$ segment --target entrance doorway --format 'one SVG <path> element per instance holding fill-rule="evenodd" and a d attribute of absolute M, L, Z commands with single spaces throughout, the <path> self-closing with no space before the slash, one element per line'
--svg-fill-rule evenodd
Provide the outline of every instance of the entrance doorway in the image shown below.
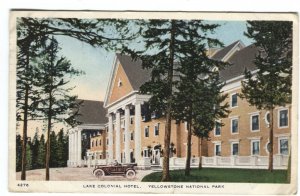
<path fill-rule="evenodd" d="M 161 144 L 157 145 L 153 147 L 152 162 L 153 165 L 158 165 L 160 164 L 161 150 L 161 145 L 159 145 Z"/>

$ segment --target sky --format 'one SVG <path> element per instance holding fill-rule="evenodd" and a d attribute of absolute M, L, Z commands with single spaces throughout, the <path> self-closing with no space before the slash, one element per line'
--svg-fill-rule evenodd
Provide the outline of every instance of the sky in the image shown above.
<path fill-rule="evenodd" d="M 115 55 L 113 52 L 108 52 L 101 48 L 93 47 L 87 44 L 72 38 L 61 36 L 56 37 L 62 49 L 61 53 L 70 60 L 74 67 L 81 70 L 85 72 L 85 74 L 78 77 L 71 81 L 71 85 L 76 87 L 73 92 L 75 94 L 81 99 L 104 101 L 106 90 Z M 246 21 L 211 21 L 212 23 L 216 23 L 222 25 L 214 33 L 213 37 L 219 38 L 223 42 L 225 46 L 230 44 L 240 39 L 246 46 L 252 43 L 252 40 L 248 39 L 244 34 L 246 30 Z"/>

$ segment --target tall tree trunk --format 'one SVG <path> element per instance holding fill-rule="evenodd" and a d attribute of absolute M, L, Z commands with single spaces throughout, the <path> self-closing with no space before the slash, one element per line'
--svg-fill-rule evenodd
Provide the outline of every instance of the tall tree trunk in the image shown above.
<path fill-rule="evenodd" d="M 269 133 L 269 144 L 268 148 L 269 152 L 269 163 L 268 170 L 271 172 L 273 172 L 273 145 L 274 147 L 273 142 L 273 122 L 274 124 L 273 117 L 273 110 L 275 109 L 271 108 L 269 112 L 270 112 L 270 120 L 269 124 L 270 122 Z"/>
<path fill-rule="evenodd" d="M 191 140 L 192 132 L 192 128 L 191 119 L 188 123 L 188 127 L 187 142 L 187 148 L 186 163 L 185 172 L 185 176 L 189 176 L 190 174 L 191 157 Z"/>
<path fill-rule="evenodd" d="M 49 181 L 50 177 L 49 167 L 50 161 L 50 145 L 51 141 L 50 140 L 51 124 L 52 114 L 51 115 L 52 106 L 51 102 L 52 98 L 50 94 L 50 100 L 48 116 L 48 127 L 47 134 L 46 151 L 46 164 L 45 162 L 46 170 L 46 181 Z"/>
<path fill-rule="evenodd" d="M 168 70 L 167 79 L 169 87 L 169 96 L 167 100 L 166 117 L 165 135 L 164 138 L 164 153 L 163 166 L 162 177 L 161 181 L 165 182 L 170 180 L 169 166 L 170 150 L 171 129 L 171 121 L 172 117 L 171 116 L 172 103 L 173 95 L 172 97 L 173 78 L 173 74 L 174 54 L 174 50 L 175 30 L 175 22 L 173 19 L 171 22 L 171 33 L 170 44 L 169 48 L 170 48 L 169 68 Z"/>
<path fill-rule="evenodd" d="M 199 160 L 199 164 L 198 169 L 201 170 L 202 168 L 202 149 L 203 137 L 199 137 L 198 140 L 198 150 Z"/>
<path fill-rule="evenodd" d="M 52 73 L 48 73 L 52 75 L 50 75 L 50 80 L 51 80 L 49 92 L 49 99 L 48 116 L 48 130 L 47 135 L 46 152 L 46 181 L 49 181 L 50 177 L 49 167 L 50 161 L 50 142 L 51 144 L 50 137 L 51 128 L 52 112 L 52 94 L 53 88 L 52 83 L 53 85 L 53 80 Z M 53 70 L 54 64 L 54 52 L 53 45 L 52 45 L 50 53 L 51 57 L 51 64 L 50 62 L 51 69 L 49 70 Z M 53 40 L 53 37 L 52 38 Z"/>
<path fill-rule="evenodd" d="M 24 104 L 24 108 L 23 115 L 24 113 L 23 120 L 23 132 L 22 151 L 22 155 L 21 172 L 21 180 L 26 180 L 26 164 L 27 140 L 28 119 L 28 108 L 29 90 L 29 84 L 25 84 L 25 91 Z M 26 47 L 27 48 L 26 59 L 25 71 L 27 71 L 29 68 L 29 51 L 31 40 L 29 40 Z"/>
<path fill-rule="evenodd" d="M 21 173 L 21 180 L 26 180 L 26 154 L 27 140 L 27 136 L 28 116 L 28 101 L 29 87 L 27 83 L 25 86 L 25 92 L 24 109 L 23 126 L 23 132 L 22 149 L 22 156 Z"/>

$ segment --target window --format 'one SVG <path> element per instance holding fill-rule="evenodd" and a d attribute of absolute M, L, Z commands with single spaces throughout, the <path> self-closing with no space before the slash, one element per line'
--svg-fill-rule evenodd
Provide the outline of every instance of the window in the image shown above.
<path fill-rule="evenodd" d="M 232 143 L 232 155 L 238 155 L 239 151 L 239 143 Z"/>
<path fill-rule="evenodd" d="M 118 83 L 118 87 L 121 87 L 122 86 L 122 82 L 120 78 L 119 77 Z"/>
<path fill-rule="evenodd" d="M 97 147 L 98 144 L 98 140 L 96 140 L 95 146 Z"/>
<path fill-rule="evenodd" d="M 144 149 L 143 152 L 143 157 L 149 157 L 149 150 L 148 149 Z"/>
<path fill-rule="evenodd" d="M 281 109 L 283 110 L 279 110 L 279 127 L 287 127 L 288 125 L 288 110 L 286 109 Z"/>
<path fill-rule="evenodd" d="M 148 126 L 146 127 L 145 128 L 145 137 L 149 137 L 149 126 Z"/>
<path fill-rule="evenodd" d="M 94 142 L 93 140 L 91 146 L 94 147 Z"/>
<path fill-rule="evenodd" d="M 236 118 L 232 119 L 231 120 L 231 133 L 238 133 L 238 119 Z"/>
<path fill-rule="evenodd" d="M 215 129 L 215 135 L 217 136 L 221 135 L 221 123 L 220 122 L 216 122 Z"/>
<path fill-rule="evenodd" d="M 132 142 L 134 139 L 134 132 L 131 132 L 130 137 Z"/>
<path fill-rule="evenodd" d="M 236 92 L 235 94 L 232 94 L 231 97 L 231 107 L 237 107 L 238 106 L 237 103 L 238 96 Z"/>
<path fill-rule="evenodd" d="M 109 139 L 107 137 L 106 142 L 106 144 L 109 145 Z"/>
<path fill-rule="evenodd" d="M 154 136 L 158 136 L 159 134 L 159 122 L 158 124 L 154 126 Z"/>
<path fill-rule="evenodd" d="M 259 129 L 259 116 L 257 113 L 256 115 L 252 115 L 251 118 L 251 131 L 258 131 Z"/>
<path fill-rule="evenodd" d="M 130 124 L 132 125 L 134 121 L 134 118 L 132 117 L 130 117 Z"/>
<path fill-rule="evenodd" d="M 255 141 L 251 141 L 251 154 L 254 155 L 259 155 L 260 151 L 260 141 L 254 140 Z"/>
<path fill-rule="evenodd" d="M 99 141 L 99 145 L 101 146 L 101 138 Z"/>
<path fill-rule="evenodd" d="M 215 156 L 221 156 L 221 144 L 215 144 Z"/>
<path fill-rule="evenodd" d="M 270 113 L 268 112 L 266 112 L 265 117 L 265 122 L 268 126 L 270 123 Z"/>
<path fill-rule="evenodd" d="M 281 155 L 288 155 L 289 151 L 288 147 L 289 143 L 288 145 L 288 139 L 286 138 L 282 139 L 279 139 L 279 146 L 280 144 L 279 149 L 280 147 L 279 151 Z"/>
<path fill-rule="evenodd" d="M 125 133 L 123 133 L 123 141 L 125 144 Z"/>

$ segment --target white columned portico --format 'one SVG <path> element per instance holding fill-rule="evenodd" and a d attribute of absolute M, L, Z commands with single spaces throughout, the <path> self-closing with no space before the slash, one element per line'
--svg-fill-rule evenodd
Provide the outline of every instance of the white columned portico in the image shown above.
<path fill-rule="evenodd" d="M 130 118 L 130 108 L 129 106 L 125 106 L 125 163 L 130 163 L 130 134 L 129 130 Z"/>
<path fill-rule="evenodd" d="M 108 160 L 110 164 L 113 160 L 113 123 L 112 114 L 109 114 L 109 118 L 108 116 L 109 120 L 108 139 L 109 140 L 108 143 L 108 155 L 109 156 Z"/>
<path fill-rule="evenodd" d="M 120 145 L 121 139 L 120 140 L 121 134 L 121 124 L 120 124 L 121 122 L 120 111 L 117 111 L 116 114 L 116 135 L 115 148 L 116 152 L 115 153 L 117 154 L 115 154 L 116 159 L 120 164 L 121 160 L 121 154 L 120 147 L 121 149 Z"/>
<path fill-rule="evenodd" d="M 76 162 L 77 160 L 77 166 L 81 166 L 82 159 L 81 158 L 82 145 L 81 142 L 81 133 L 82 129 L 77 129 L 77 157 Z"/>
<path fill-rule="evenodd" d="M 135 135 L 134 134 L 135 146 L 135 162 L 138 163 L 141 158 L 141 105 L 140 103 L 136 103 L 135 106 L 135 127 L 134 131 Z"/>

